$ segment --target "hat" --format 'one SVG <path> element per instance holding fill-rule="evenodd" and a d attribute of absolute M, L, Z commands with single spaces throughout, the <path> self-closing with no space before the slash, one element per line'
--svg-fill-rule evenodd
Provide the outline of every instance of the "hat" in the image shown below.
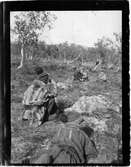
<path fill-rule="evenodd" d="M 43 73 L 39 75 L 39 80 L 44 81 L 42 82 L 46 82 L 49 78 L 49 74 L 47 73 Z"/>

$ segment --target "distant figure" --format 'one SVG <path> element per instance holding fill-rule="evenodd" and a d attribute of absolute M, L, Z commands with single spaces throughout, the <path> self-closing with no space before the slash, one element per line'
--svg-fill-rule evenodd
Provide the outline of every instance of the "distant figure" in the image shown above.
<path fill-rule="evenodd" d="M 55 98 L 57 95 L 57 87 L 55 81 L 52 80 L 47 73 L 43 73 L 43 69 L 40 67 L 39 67 L 35 69 L 35 71 L 37 75 L 37 79 L 34 80 L 31 85 L 26 91 L 24 94 L 23 103 L 26 109 L 26 106 L 30 106 L 31 108 L 32 115 L 33 117 L 30 124 L 33 124 L 34 116 L 35 115 L 39 121 L 39 125 L 45 122 L 46 121 L 48 121 L 48 118 L 50 114 L 53 114 L 57 112 L 57 106 L 55 102 Z"/>
<path fill-rule="evenodd" d="M 88 81 L 88 76 L 87 71 L 84 70 L 82 66 L 81 68 L 77 69 L 75 69 L 74 76 L 74 80 L 83 81 Z"/>
<path fill-rule="evenodd" d="M 97 60 L 95 65 L 98 65 L 100 63 L 99 60 Z"/>

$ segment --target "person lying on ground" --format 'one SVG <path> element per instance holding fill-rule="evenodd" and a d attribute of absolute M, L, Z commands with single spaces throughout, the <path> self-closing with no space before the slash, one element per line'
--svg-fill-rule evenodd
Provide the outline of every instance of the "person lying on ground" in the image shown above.
<path fill-rule="evenodd" d="M 89 130 L 86 124 L 80 124 L 80 121 L 75 123 L 63 122 L 60 121 L 59 123 L 55 124 L 53 124 L 52 129 L 54 128 L 56 132 L 53 138 L 48 144 L 47 148 L 42 152 L 40 157 L 39 157 L 33 161 L 33 163 L 40 164 L 82 164 L 87 164 L 93 159 L 97 157 L 97 151 L 95 145 L 95 144 L 89 137 L 88 132 Z M 64 117 L 66 116 L 64 115 L 63 115 Z"/>

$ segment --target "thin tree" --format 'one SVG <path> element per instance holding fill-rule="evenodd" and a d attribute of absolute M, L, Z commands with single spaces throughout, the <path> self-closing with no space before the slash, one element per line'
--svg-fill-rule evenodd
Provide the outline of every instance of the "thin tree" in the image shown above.
<path fill-rule="evenodd" d="M 39 37 L 47 27 L 50 30 L 52 28 L 54 20 L 56 19 L 56 16 L 50 13 L 51 12 L 43 11 L 30 11 L 28 12 L 22 12 L 16 15 L 15 18 L 15 25 L 11 32 L 12 32 L 17 36 L 17 40 L 20 45 L 21 51 L 21 58 L 20 65 L 16 68 L 21 69 L 19 68 L 23 67 L 25 59 L 26 59 L 25 52 L 27 52 L 29 47 L 34 47 L 37 45 L 39 38 Z"/>

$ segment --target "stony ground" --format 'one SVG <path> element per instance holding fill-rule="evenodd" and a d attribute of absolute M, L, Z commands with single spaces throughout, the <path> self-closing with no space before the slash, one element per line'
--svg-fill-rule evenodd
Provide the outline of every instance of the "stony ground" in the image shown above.
<path fill-rule="evenodd" d="M 22 122 L 19 118 L 23 109 L 23 107 L 21 103 L 24 92 L 33 80 L 35 76 L 32 71 L 33 71 L 31 67 L 26 68 L 21 70 L 16 69 L 17 65 L 18 64 L 12 61 L 11 76 L 11 136 L 12 134 L 11 140 L 12 144 L 11 153 L 11 163 L 21 163 L 22 160 L 26 158 L 31 158 L 31 159 L 35 158 L 40 154 L 41 150 L 45 148 L 46 144 L 55 132 L 52 132 L 50 128 L 45 128 L 43 125 L 40 129 L 40 134 L 35 133 L 36 129 L 29 127 L 29 122 Z M 72 82 L 73 70 L 72 65 L 67 66 L 63 64 L 62 65 L 58 64 L 54 64 L 45 62 L 40 62 L 44 70 L 49 73 L 56 82 L 66 83 L 67 87 L 64 88 L 59 85 L 58 92 L 59 95 L 57 101 L 60 108 L 66 108 L 71 106 L 82 96 L 91 96 L 100 94 L 110 99 L 115 102 L 115 104 L 121 105 L 122 98 L 121 87 L 121 72 L 116 72 L 112 70 L 105 70 L 106 78 L 107 76 L 107 81 L 98 78 L 99 71 L 93 72 L 89 72 L 89 81 L 85 82 Z M 100 129 L 94 132 L 93 139 L 99 152 L 98 158 L 93 163 L 109 163 L 113 161 L 118 159 L 118 151 L 121 146 L 121 124 L 122 126 L 121 117 L 122 117 L 121 113 L 118 114 L 115 112 L 110 113 L 110 118 L 106 122 L 108 129 L 104 132 Z M 89 119 L 85 116 L 84 116 L 87 120 Z M 92 127 L 92 124 L 88 125 Z M 68 85 L 72 84 L 72 86 Z"/>

